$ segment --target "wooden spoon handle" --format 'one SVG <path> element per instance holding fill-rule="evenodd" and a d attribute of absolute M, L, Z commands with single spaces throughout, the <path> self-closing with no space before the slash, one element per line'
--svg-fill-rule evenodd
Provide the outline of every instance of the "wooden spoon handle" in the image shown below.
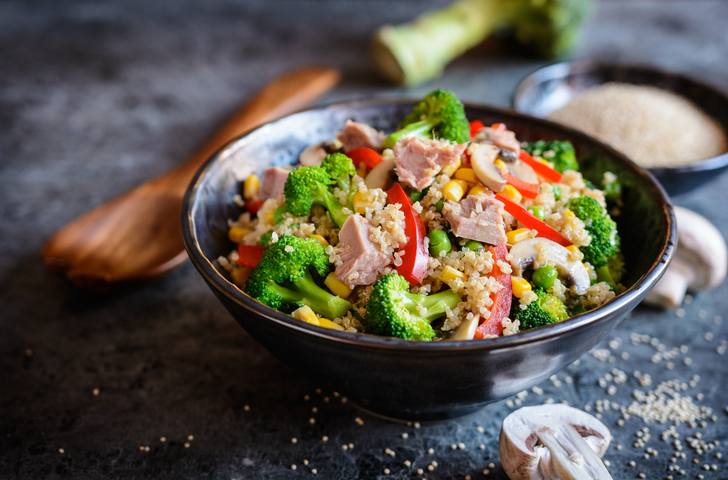
<path fill-rule="evenodd" d="M 185 189 L 193 175 L 208 158 L 229 141 L 253 128 L 300 109 L 307 105 L 333 87 L 340 80 L 340 73 L 335 69 L 324 67 L 313 66 L 298 69 L 283 75 L 262 89 L 245 105 L 238 110 L 213 136 L 203 147 L 185 163 L 178 168 L 190 176 L 182 182 Z"/>

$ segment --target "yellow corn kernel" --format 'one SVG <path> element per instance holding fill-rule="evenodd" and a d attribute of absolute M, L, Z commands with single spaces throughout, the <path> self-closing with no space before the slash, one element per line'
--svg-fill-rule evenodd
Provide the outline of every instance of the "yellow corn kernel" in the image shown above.
<path fill-rule="evenodd" d="M 317 234 L 311 234 L 313 235 L 309 235 L 309 238 L 313 239 L 319 242 L 323 247 L 329 246 L 329 242 L 322 236 Z"/>
<path fill-rule="evenodd" d="M 448 285 L 456 279 L 460 279 L 461 281 L 465 281 L 467 277 L 463 272 L 461 272 L 450 266 L 446 266 L 443 270 L 437 277 L 440 280 Z"/>
<path fill-rule="evenodd" d="M 453 178 L 463 180 L 472 184 L 476 184 L 480 183 L 476 173 L 472 168 L 459 168 L 455 173 Z"/>
<path fill-rule="evenodd" d="M 574 246 L 576 245 L 571 245 L 567 247 L 566 247 L 568 251 L 572 253 L 576 253 L 578 251 L 578 247 Z"/>
<path fill-rule="evenodd" d="M 514 245 L 520 241 L 531 238 L 531 230 L 527 228 L 521 228 L 514 230 L 510 231 L 506 234 L 507 238 L 507 244 Z"/>
<path fill-rule="evenodd" d="M 258 176 L 252 173 L 244 182 L 243 196 L 246 200 L 250 200 L 255 198 L 258 194 L 260 187 L 260 180 Z"/>
<path fill-rule="evenodd" d="M 321 327 L 339 331 L 344 331 L 344 328 L 340 325 L 328 319 L 324 318 L 318 318 L 318 326 L 322 326 Z"/>
<path fill-rule="evenodd" d="M 340 297 L 346 298 L 352 293 L 352 289 L 347 285 L 339 280 L 336 276 L 334 272 L 330 272 L 324 280 L 324 284 L 328 287 L 331 292 Z"/>
<path fill-rule="evenodd" d="M 367 174 L 367 167 L 362 161 L 356 169 L 357 175 L 361 177 L 361 178 L 365 178 Z"/>
<path fill-rule="evenodd" d="M 275 211 L 271 209 L 265 216 L 264 220 L 266 224 L 270 225 L 274 225 L 275 223 Z"/>
<path fill-rule="evenodd" d="M 355 212 L 363 215 L 366 214 L 366 209 L 371 206 L 370 202 L 365 199 L 365 194 L 359 191 L 358 191 L 352 196 L 352 201 Z"/>
<path fill-rule="evenodd" d="M 512 283 L 512 287 L 513 295 L 518 298 L 521 298 L 522 294 L 527 291 L 531 291 L 531 286 L 529 282 L 521 277 L 517 277 L 513 276 L 511 277 Z"/>
<path fill-rule="evenodd" d="M 451 180 L 447 183 L 443 189 L 442 193 L 445 200 L 451 200 L 455 202 L 460 201 L 464 195 L 468 187 L 467 182 L 461 180 L 455 179 L 457 180 Z"/>
<path fill-rule="evenodd" d="M 520 203 L 522 199 L 522 195 L 520 193 L 516 188 L 511 185 L 506 185 L 506 186 L 501 193 L 502 194 L 517 203 Z"/>
<path fill-rule="evenodd" d="M 567 209 L 566 210 L 564 216 L 568 218 L 572 218 L 576 216 L 574 214 L 571 210 Z"/>
<path fill-rule="evenodd" d="M 495 166 L 503 173 L 507 173 L 508 171 L 507 167 L 504 161 L 500 159 L 498 159 L 494 161 Z"/>
<path fill-rule="evenodd" d="M 470 190 L 467 195 L 474 195 L 487 194 L 488 190 L 485 186 L 481 185 L 477 185 L 470 189 Z"/>
<path fill-rule="evenodd" d="M 292 316 L 295 318 L 310 324 L 318 325 L 318 318 L 312 309 L 309 306 L 305 305 L 292 312 Z"/>
<path fill-rule="evenodd" d="M 231 227 L 228 232 L 228 238 L 233 242 L 239 244 L 243 244 L 243 238 L 248 234 L 252 233 L 252 230 L 240 227 Z"/>
<path fill-rule="evenodd" d="M 452 177 L 452 176 L 458 168 L 459 169 L 462 163 L 460 159 L 458 158 L 456 162 L 453 164 L 445 166 L 442 170 L 441 173 L 446 175 Z"/>
<path fill-rule="evenodd" d="M 551 168 L 553 168 L 553 163 L 546 160 L 542 158 L 535 158 L 536 161 L 550 167 Z"/>
<path fill-rule="evenodd" d="M 231 278 L 233 282 L 238 288 L 243 289 L 247 280 L 253 270 L 254 269 L 246 267 L 242 267 L 236 269 L 231 272 Z"/>

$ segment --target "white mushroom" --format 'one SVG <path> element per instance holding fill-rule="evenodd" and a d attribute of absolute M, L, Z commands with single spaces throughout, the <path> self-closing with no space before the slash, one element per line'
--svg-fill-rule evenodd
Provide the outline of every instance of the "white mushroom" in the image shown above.
<path fill-rule="evenodd" d="M 720 285 L 725 278 L 728 267 L 728 256 L 725 239 L 714 225 L 704 217 L 690 210 L 680 207 L 675 207 L 678 237 L 677 249 L 674 258 L 663 276 L 643 301 L 648 304 L 659 307 L 673 308 L 680 306 L 687 291 L 695 292 L 714 288 Z"/>
<path fill-rule="evenodd" d="M 324 146 L 324 142 L 320 142 L 320 143 L 312 145 L 303 150 L 303 151 L 299 156 L 299 163 L 304 166 L 320 166 L 327 154 L 327 152 Z"/>
<path fill-rule="evenodd" d="M 531 166 L 522 161 L 517 159 L 511 162 L 505 163 L 506 167 L 510 174 L 521 180 L 525 182 L 534 184 L 538 184 L 539 182 L 538 176 Z"/>
<path fill-rule="evenodd" d="M 385 157 L 382 161 L 375 166 L 367 175 L 364 182 L 368 189 L 379 189 L 386 190 L 393 184 L 392 174 L 396 166 L 393 157 Z"/>
<path fill-rule="evenodd" d="M 474 143 L 470 145 L 471 165 L 479 180 L 487 187 L 496 192 L 501 192 L 506 187 L 507 183 L 494 163 L 500 153 L 500 148 L 495 145 L 488 143 Z"/>
<path fill-rule="evenodd" d="M 590 277 L 586 268 L 581 262 L 568 259 L 571 252 L 564 247 L 546 238 L 536 237 L 518 242 L 510 249 L 512 271 L 514 276 L 522 276 L 524 271 L 532 266 L 536 269 L 543 265 L 554 266 L 560 275 L 567 278 L 571 284 L 575 294 L 584 295 L 590 284 Z"/>
<path fill-rule="evenodd" d="M 601 460 L 608 447 L 611 436 L 607 427 L 593 416 L 578 409 L 560 404 L 522 407 L 504 418 L 499 441 L 499 452 L 502 465 L 509 478 L 515 480 L 604 480 L 612 478 Z"/>
<path fill-rule="evenodd" d="M 479 315 L 474 315 L 473 318 L 463 320 L 461 324 L 457 327 L 453 335 L 449 340 L 472 340 L 474 336 L 479 323 L 480 317 Z"/>

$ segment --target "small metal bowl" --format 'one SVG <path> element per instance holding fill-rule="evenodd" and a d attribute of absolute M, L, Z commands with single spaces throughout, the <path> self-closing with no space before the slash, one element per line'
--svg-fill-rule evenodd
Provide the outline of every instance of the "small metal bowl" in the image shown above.
<path fill-rule="evenodd" d="M 544 118 L 550 113 L 564 106 L 580 93 L 590 88 L 609 82 L 616 82 L 639 85 L 650 85 L 674 92 L 690 100 L 718 121 L 726 132 L 728 132 L 728 96 L 712 87 L 681 75 L 662 71 L 646 66 L 617 64 L 595 60 L 579 60 L 555 64 L 539 69 L 522 80 L 515 90 L 512 101 L 513 106 L 516 111 Z M 721 155 L 674 168 L 655 168 L 649 169 L 658 179 L 669 194 L 676 195 L 692 189 L 717 176 L 728 168 L 728 152 Z"/>

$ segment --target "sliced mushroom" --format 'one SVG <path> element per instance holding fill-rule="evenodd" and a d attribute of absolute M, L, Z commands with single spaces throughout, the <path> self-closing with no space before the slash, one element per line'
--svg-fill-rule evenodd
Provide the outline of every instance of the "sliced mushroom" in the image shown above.
<path fill-rule="evenodd" d="M 457 327 L 452 337 L 450 337 L 450 340 L 473 340 L 480 318 L 480 316 L 476 315 L 472 318 L 463 320 L 461 324 Z"/>
<path fill-rule="evenodd" d="M 687 291 L 695 292 L 714 288 L 720 285 L 725 278 L 728 267 L 728 254 L 725 240 L 718 229 L 704 217 L 690 210 L 680 207 L 675 207 L 678 231 L 678 243 L 675 256 L 662 278 L 644 300 L 649 305 L 666 308 L 674 308 L 680 306 Z"/>
<path fill-rule="evenodd" d="M 507 183 L 494 163 L 500 153 L 500 148 L 495 145 L 488 143 L 473 143 L 470 148 L 471 155 L 470 159 L 472 167 L 480 181 L 487 187 L 496 192 L 501 192 L 505 188 Z"/>
<path fill-rule="evenodd" d="M 394 158 L 387 157 L 374 167 L 367 175 L 364 182 L 368 189 L 379 189 L 386 190 L 393 184 L 393 178 L 392 178 L 395 166 Z"/>
<path fill-rule="evenodd" d="M 523 181 L 534 184 L 538 184 L 539 182 L 538 176 L 531 166 L 520 160 L 516 160 L 505 164 L 510 174 Z"/>
<path fill-rule="evenodd" d="M 511 258 L 510 262 L 515 276 L 522 276 L 523 272 L 532 266 L 536 269 L 543 265 L 554 266 L 560 275 L 566 277 L 571 284 L 573 291 L 579 295 L 584 295 L 590 284 L 590 278 L 587 269 L 581 262 L 569 260 L 569 250 L 553 241 L 540 237 L 520 241 L 513 246 L 510 251 Z"/>
<path fill-rule="evenodd" d="M 343 152 L 343 146 L 341 142 L 337 140 L 332 141 L 323 141 L 308 147 L 299 155 L 299 163 L 304 166 L 319 166 L 328 154 L 336 152 Z"/>
<path fill-rule="evenodd" d="M 502 465 L 509 478 L 513 480 L 580 480 L 584 479 L 603 480 L 612 480 L 611 476 L 601 460 L 609 445 L 611 436 L 607 427 L 593 416 L 578 409 L 560 404 L 522 407 L 504 418 L 499 440 L 499 452 Z"/>

